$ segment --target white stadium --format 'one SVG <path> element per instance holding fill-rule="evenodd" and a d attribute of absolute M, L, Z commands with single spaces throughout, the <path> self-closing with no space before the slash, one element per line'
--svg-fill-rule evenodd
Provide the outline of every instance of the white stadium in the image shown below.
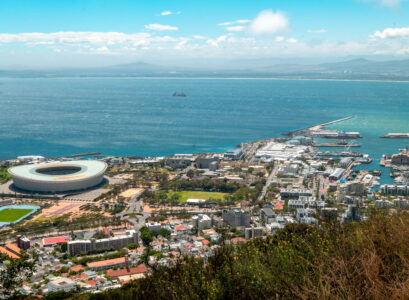
<path fill-rule="evenodd" d="M 100 184 L 104 179 L 104 173 L 107 167 L 107 164 L 103 162 L 95 160 L 80 160 L 76 161 L 71 161 L 33 164 L 18 166 L 9 169 L 9 172 L 13 180 L 14 186 L 19 189 L 27 191 L 49 193 L 77 191 L 82 191 Z"/>

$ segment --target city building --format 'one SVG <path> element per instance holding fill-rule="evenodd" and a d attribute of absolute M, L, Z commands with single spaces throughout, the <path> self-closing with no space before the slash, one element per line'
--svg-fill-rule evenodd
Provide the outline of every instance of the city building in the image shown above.
<path fill-rule="evenodd" d="M 30 240 L 28 238 L 24 237 L 20 236 L 22 235 L 17 235 L 16 239 L 16 243 L 19 248 L 25 250 L 29 249 L 30 247 Z"/>
<path fill-rule="evenodd" d="M 263 228 L 264 227 L 252 227 L 248 228 L 245 228 L 245 239 L 248 240 L 254 238 L 260 237 L 263 236 L 264 231 Z"/>
<path fill-rule="evenodd" d="M 243 153 L 243 152 L 241 148 L 237 148 L 234 150 L 225 152 L 224 157 L 225 158 L 233 160 L 238 160 L 242 157 Z"/>
<path fill-rule="evenodd" d="M 166 161 L 166 165 L 172 168 L 185 168 L 191 165 L 195 160 L 196 156 L 195 156 L 192 154 L 176 154 L 172 156 L 167 158 Z"/>
<path fill-rule="evenodd" d="M 49 283 L 48 281 L 48 291 L 51 292 L 58 292 L 62 291 L 67 292 L 71 291 L 75 289 L 77 285 L 76 282 L 68 278 L 57 278 L 53 280 L 52 279 Z"/>
<path fill-rule="evenodd" d="M 339 180 L 341 178 L 345 171 L 345 169 L 341 168 L 337 168 L 329 175 L 329 179 L 334 180 Z"/>
<path fill-rule="evenodd" d="M 68 249 L 71 256 L 77 255 L 81 253 L 86 253 L 94 250 L 109 249 L 117 249 L 115 250 L 121 249 L 132 243 L 138 243 L 138 235 L 136 230 L 127 230 L 126 235 L 117 237 L 113 237 L 101 239 L 96 239 L 84 240 L 72 241 L 68 242 Z"/>
<path fill-rule="evenodd" d="M 313 194 L 312 190 L 306 189 L 298 189 L 288 188 L 284 188 L 280 190 L 280 196 L 283 198 L 298 198 L 301 196 L 306 196 L 311 197 Z"/>
<path fill-rule="evenodd" d="M 204 214 L 199 214 L 201 215 L 193 216 L 192 219 L 192 226 L 197 228 L 200 230 L 207 229 L 212 227 L 212 220 L 209 216 Z"/>
<path fill-rule="evenodd" d="M 250 225 L 250 213 L 245 211 L 242 209 L 237 208 L 235 209 L 229 209 L 231 210 L 224 209 L 222 212 L 222 216 L 223 220 L 231 226 L 238 227 L 242 226 L 249 227 Z"/>
<path fill-rule="evenodd" d="M 265 208 L 267 207 L 260 209 L 260 220 L 264 221 L 266 225 L 267 224 L 270 224 L 275 217 L 275 213 L 274 212 L 271 208 Z"/>
<path fill-rule="evenodd" d="M 146 226 L 149 232 L 158 232 L 160 231 L 162 227 L 160 223 L 156 222 L 149 222 L 151 223 L 147 223 Z"/>
<path fill-rule="evenodd" d="M 202 169 L 210 169 L 210 165 L 213 163 L 217 163 L 215 164 L 213 164 L 212 168 L 215 170 L 217 170 L 219 166 L 219 161 L 220 161 L 219 157 L 211 156 L 208 156 L 204 157 L 198 157 L 196 160 L 196 164 L 197 168 Z"/>

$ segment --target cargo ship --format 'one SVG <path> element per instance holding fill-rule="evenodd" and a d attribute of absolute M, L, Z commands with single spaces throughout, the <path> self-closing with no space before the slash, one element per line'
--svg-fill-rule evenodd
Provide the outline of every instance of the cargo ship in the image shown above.
<path fill-rule="evenodd" d="M 332 139 L 343 139 L 341 140 L 348 139 L 355 139 L 362 138 L 362 134 L 361 136 L 359 132 L 349 132 L 339 131 L 335 131 L 333 132 L 327 133 L 322 136 L 323 138 Z"/>

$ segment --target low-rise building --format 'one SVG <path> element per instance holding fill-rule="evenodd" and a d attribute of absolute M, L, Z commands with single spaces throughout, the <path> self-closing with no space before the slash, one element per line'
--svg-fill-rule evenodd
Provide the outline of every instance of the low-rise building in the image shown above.
<path fill-rule="evenodd" d="M 106 238 L 102 239 L 96 239 L 84 240 L 72 241 L 68 242 L 68 249 L 71 256 L 74 256 L 81 253 L 86 253 L 94 250 L 109 249 L 117 249 L 115 250 L 121 249 L 132 243 L 138 243 L 138 235 L 136 230 L 127 230 L 126 235 L 117 237 Z"/>
<path fill-rule="evenodd" d="M 51 292 L 58 292 L 63 291 L 68 292 L 73 290 L 76 288 L 76 284 L 73 280 L 66 278 L 57 278 L 53 280 L 52 279 L 49 283 L 48 281 L 48 291 Z"/>

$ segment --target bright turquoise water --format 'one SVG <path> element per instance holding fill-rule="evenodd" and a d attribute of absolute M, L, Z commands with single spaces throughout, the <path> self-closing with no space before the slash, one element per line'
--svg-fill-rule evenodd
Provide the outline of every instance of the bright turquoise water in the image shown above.
<path fill-rule="evenodd" d="M 393 153 L 409 144 L 409 140 L 397 140 L 379 139 L 380 135 L 389 132 L 409 132 L 409 83 L 399 82 L 371 82 L 296 80 L 230 79 L 149 79 L 127 78 L 57 78 L 23 79 L 0 78 L 0 158 L 12 158 L 19 155 L 36 154 L 47 156 L 93 151 L 116 155 L 165 155 L 175 153 L 218 151 L 234 148 L 238 143 L 279 135 L 284 132 L 355 114 L 354 119 L 330 127 L 352 131 L 360 131 L 365 137 L 358 141 L 363 147 L 354 149 L 369 154 L 376 160 L 369 167 L 378 169 L 380 156 L 384 153 Z M 184 98 L 171 96 L 174 91 L 185 92 L 188 96 Z"/>

